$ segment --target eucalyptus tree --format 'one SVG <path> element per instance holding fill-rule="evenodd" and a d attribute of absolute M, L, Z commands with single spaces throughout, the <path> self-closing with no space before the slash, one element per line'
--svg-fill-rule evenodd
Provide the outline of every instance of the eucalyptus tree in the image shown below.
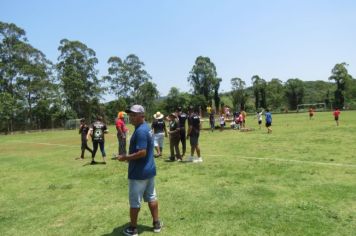
<path fill-rule="evenodd" d="M 58 48 L 60 52 L 57 65 L 58 76 L 61 83 L 66 101 L 76 113 L 78 117 L 89 117 L 93 108 L 92 105 L 97 103 L 92 103 L 93 100 L 100 98 L 101 86 L 101 81 L 97 76 L 98 71 L 94 68 L 98 62 L 95 51 L 79 41 L 71 41 L 67 39 L 62 39 Z"/>
<path fill-rule="evenodd" d="M 234 108 L 234 109 L 238 110 L 241 109 L 245 110 L 245 106 L 248 99 L 248 95 L 246 91 L 246 85 L 244 81 L 240 78 L 239 78 L 236 77 L 231 79 L 232 91 L 231 90 L 232 101 Z"/>
<path fill-rule="evenodd" d="M 142 104 L 145 108 L 148 114 L 153 114 L 155 107 L 155 100 L 158 98 L 159 94 L 155 84 L 149 81 L 146 82 L 140 85 L 136 92 L 135 101 L 135 103 L 140 104 Z"/>
<path fill-rule="evenodd" d="M 142 98 L 142 94 L 148 91 L 140 91 L 140 89 L 147 89 L 151 86 L 147 83 L 152 79 L 148 72 L 144 68 L 145 64 L 141 61 L 140 61 L 139 57 L 133 54 L 129 54 L 124 60 L 118 57 L 110 57 L 108 61 L 109 66 L 108 71 L 108 75 L 104 77 L 104 80 L 108 82 L 109 86 L 109 91 L 117 96 L 118 100 L 121 97 L 125 98 L 126 101 L 138 102 Z M 142 87 L 143 84 L 147 84 L 146 85 Z"/>
<path fill-rule="evenodd" d="M 255 98 L 255 106 L 256 110 L 257 110 L 262 107 L 262 108 L 266 108 L 267 104 L 266 97 L 266 92 L 267 84 L 265 80 L 261 78 L 257 75 L 255 75 L 250 79 L 252 80 L 254 96 Z"/>
<path fill-rule="evenodd" d="M 284 98 L 285 96 L 284 89 L 282 81 L 276 78 L 274 78 L 269 82 L 267 84 L 266 94 L 267 100 L 267 107 L 271 107 L 269 108 L 274 109 L 281 108 L 284 104 Z"/>
<path fill-rule="evenodd" d="M 40 104 L 40 101 L 48 95 L 52 87 L 53 81 L 51 75 L 52 65 L 50 61 L 46 59 L 45 55 L 40 51 L 29 44 L 26 37 L 25 31 L 14 24 L 11 24 L 0 22 L 0 92 L 6 94 L 4 97 L 10 97 L 13 102 L 9 103 L 0 104 L 2 106 L 12 105 L 8 108 L 12 115 L 7 117 L 13 121 L 15 114 L 21 126 L 28 121 L 31 127 L 33 124 L 33 108 Z M 43 108 L 43 103 L 41 105 Z"/>
<path fill-rule="evenodd" d="M 211 102 L 215 94 L 219 94 L 217 90 L 221 81 L 217 76 L 216 68 L 213 62 L 207 57 L 200 56 L 196 58 L 195 63 L 192 69 L 188 78 L 188 82 L 190 83 L 193 88 L 193 94 L 198 95 L 203 95 L 207 103 Z"/>
<path fill-rule="evenodd" d="M 187 93 L 183 93 L 179 91 L 179 89 L 175 87 L 171 87 L 171 88 L 169 91 L 165 100 L 165 103 L 164 108 L 166 112 L 172 112 L 176 110 L 177 108 L 178 107 L 187 108 L 189 104 L 189 96 Z"/>
<path fill-rule="evenodd" d="M 304 88 L 303 81 L 297 78 L 293 79 L 289 79 L 285 84 L 285 93 L 288 103 L 290 109 L 295 110 L 297 109 L 297 105 L 303 103 L 304 92 Z"/>
<path fill-rule="evenodd" d="M 344 107 L 345 99 L 345 92 L 348 86 L 348 84 L 352 79 L 352 77 L 348 72 L 346 68 L 349 65 L 344 62 L 342 62 L 344 63 L 336 64 L 332 70 L 332 74 L 329 78 L 329 80 L 333 80 L 336 82 L 336 86 L 337 86 L 335 93 L 334 91 L 335 101 L 335 106 L 340 108 Z"/>

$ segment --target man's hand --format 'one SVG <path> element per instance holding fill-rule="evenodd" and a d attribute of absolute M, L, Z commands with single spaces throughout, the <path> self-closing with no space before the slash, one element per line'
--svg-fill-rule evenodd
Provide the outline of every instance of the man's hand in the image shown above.
<path fill-rule="evenodd" d="M 127 159 L 126 155 L 118 155 L 117 158 L 117 160 L 123 162 L 123 161 L 127 161 Z"/>

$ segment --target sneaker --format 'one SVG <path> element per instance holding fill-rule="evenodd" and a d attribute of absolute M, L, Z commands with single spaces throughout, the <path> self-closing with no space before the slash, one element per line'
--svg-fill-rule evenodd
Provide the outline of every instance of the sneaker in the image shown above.
<path fill-rule="evenodd" d="M 132 227 L 130 226 L 128 227 L 123 230 L 124 235 L 131 236 L 138 236 L 138 231 L 136 227 Z"/>
<path fill-rule="evenodd" d="M 203 162 L 203 161 L 202 157 L 198 157 L 197 160 L 197 162 Z"/>
<path fill-rule="evenodd" d="M 194 161 L 194 157 L 193 156 L 189 156 L 187 160 L 189 162 L 193 162 Z"/>
<path fill-rule="evenodd" d="M 93 160 L 92 160 L 90 164 L 92 165 L 97 164 L 97 162 Z"/>
<path fill-rule="evenodd" d="M 153 230 L 155 233 L 159 233 L 161 230 L 163 226 L 163 222 L 159 221 L 155 221 L 157 222 L 153 222 Z"/>

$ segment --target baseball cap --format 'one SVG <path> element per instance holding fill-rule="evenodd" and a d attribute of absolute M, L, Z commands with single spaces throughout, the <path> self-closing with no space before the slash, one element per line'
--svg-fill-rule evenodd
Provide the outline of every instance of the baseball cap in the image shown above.
<path fill-rule="evenodd" d="M 127 113 L 144 113 L 145 111 L 144 107 L 140 105 L 137 104 L 132 106 L 128 109 L 124 111 Z"/>

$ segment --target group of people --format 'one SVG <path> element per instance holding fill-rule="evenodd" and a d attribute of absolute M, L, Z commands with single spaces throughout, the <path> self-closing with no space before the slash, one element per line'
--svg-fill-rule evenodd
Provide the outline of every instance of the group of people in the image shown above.
<path fill-rule="evenodd" d="M 85 150 L 87 150 L 91 153 L 91 157 L 92 159 L 91 164 L 98 164 L 95 160 L 95 156 L 99 146 L 102 154 L 103 162 L 101 163 L 106 164 L 106 154 L 104 145 L 105 143 L 105 136 L 104 134 L 108 133 L 107 125 L 103 122 L 103 118 L 101 116 L 97 116 L 97 117 L 96 121 L 91 124 L 90 127 L 87 125 L 84 118 L 80 120 L 80 124 L 79 133 L 81 136 L 81 154 L 80 159 L 84 159 L 84 154 Z M 88 141 L 91 137 L 93 145 L 93 149 L 91 149 L 88 145 Z"/>
<path fill-rule="evenodd" d="M 128 130 L 125 124 L 123 112 L 119 112 L 117 121 L 116 122 L 117 136 L 119 144 L 119 154 L 114 158 L 121 162 L 128 162 L 128 183 L 129 187 L 130 223 L 122 232 L 126 235 L 138 235 L 137 224 L 138 216 L 141 206 L 143 200 L 147 202 L 152 216 L 153 223 L 153 231 L 157 233 L 161 231 L 163 224 L 159 217 L 158 202 L 155 185 L 156 168 L 154 158 L 154 148 L 157 152 L 156 157 L 162 156 L 163 146 L 163 138 L 169 135 L 170 143 L 170 160 L 182 160 L 186 150 L 186 139 L 190 139 L 191 149 L 191 154 L 190 158 L 193 158 L 194 152 L 197 152 L 198 158 L 190 160 L 197 162 L 201 162 L 199 143 L 199 137 L 201 126 L 199 111 L 190 108 L 187 115 L 179 106 L 176 112 L 169 114 L 166 118 L 169 123 L 169 130 L 165 127 L 164 115 L 159 112 L 154 113 L 154 120 L 150 127 L 145 120 L 145 109 L 140 105 L 133 105 L 126 112 L 129 116 L 130 122 L 135 128 L 130 140 L 129 149 L 128 154 L 126 150 L 126 139 Z M 87 150 L 92 154 L 92 164 L 96 164 L 94 157 L 99 146 L 104 160 L 106 156 L 104 148 L 105 139 L 104 134 L 108 132 L 107 127 L 99 115 L 97 119 L 90 127 L 86 124 L 84 119 L 81 120 L 81 125 L 79 131 L 82 140 L 81 153 L 81 158 L 84 159 L 84 151 Z M 265 112 L 266 127 L 271 134 L 272 116 L 267 108 Z M 261 127 L 262 119 L 262 111 L 257 112 L 258 123 Z M 338 119 L 340 112 L 337 108 L 333 114 L 338 126 Z M 93 149 L 90 149 L 86 143 L 90 136 L 93 142 Z M 185 133 L 185 123 L 188 119 L 188 131 Z M 182 142 L 182 156 L 180 153 L 179 146 L 179 142 Z"/>
<path fill-rule="evenodd" d="M 154 139 L 154 145 L 156 152 L 155 157 L 159 157 L 162 156 L 163 147 L 164 141 L 164 137 L 169 137 L 170 151 L 170 155 L 169 159 L 172 161 L 179 160 L 177 161 L 182 161 L 186 153 L 186 140 L 189 139 L 190 141 L 191 150 L 189 158 L 187 160 L 195 163 L 202 162 L 202 158 L 200 155 L 199 138 L 201 127 L 199 112 L 199 110 L 192 107 L 188 108 L 188 114 L 184 113 L 181 107 L 178 107 L 176 111 L 170 114 L 165 118 L 163 114 L 158 111 L 153 116 L 154 119 L 151 125 L 152 130 Z M 186 121 L 188 121 L 188 129 L 186 132 Z M 180 142 L 182 146 L 182 153 L 180 150 L 179 146 Z M 168 121 L 168 130 L 166 126 L 165 120 Z M 196 153 L 198 157 L 194 157 L 194 153 Z"/>

